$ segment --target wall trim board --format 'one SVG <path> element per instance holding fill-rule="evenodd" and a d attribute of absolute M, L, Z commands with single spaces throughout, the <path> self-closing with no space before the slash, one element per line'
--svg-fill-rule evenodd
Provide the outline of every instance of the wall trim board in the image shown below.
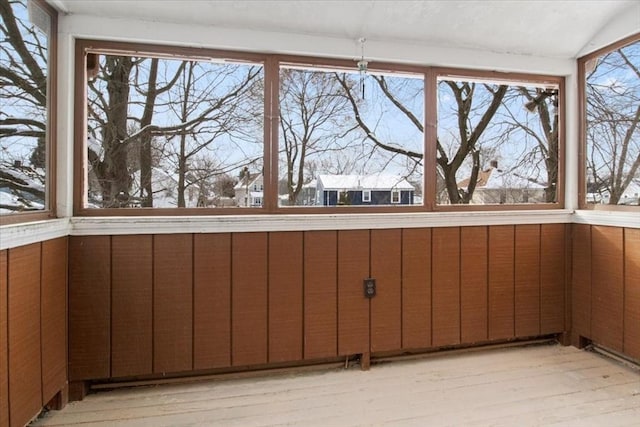
<path fill-rule="evenodd" d="M 68 236 L 71 230 L 69 217 L 60 219 L 45 220 L 27 223 L 13 224 L 0 227 L 0 250 L 8 249 L 12 248 Z"/>
<path fill-rule="evenodd" d="M 571 223 L 571 212 L 567 210 L 541 211 L 515 211 L 485 212 L 479 211 L 467 212 L 353 214 L 307 214 L 218 216 L 134 217 L 75 217 L 71 219 L 71 236 L 99 235 L 147 234 L 198 233 L 239 232 L 306 231 L 319 230 L 346 230 L 404 228 L 448 227 L 560 223 Z"/>
<path fill-rule="evenodd" d="M 640 211 L 621 211 L 589 210 L 577 210 L 572 216 L 572 222 L 576 224 L 599 225 L 606 226 L 630 228 L 640 228 Z"/>
<path fill-rule="evenodd" d="M 639 212 L 578 210 L 574 212 L 565 210 L 517 211 L 484 211 L 408 213 L 354 214 L 303 214 L 269 215 L 142 217 L 76 217 L 9 225 L 0 227 L 0 250 L 21 246 L 66 236 L 153 234 L 241 232 L 256 232 L 330 230 L 440 227 L 568 223 L 612 226 L 630 228 L 640 228 Z"/>

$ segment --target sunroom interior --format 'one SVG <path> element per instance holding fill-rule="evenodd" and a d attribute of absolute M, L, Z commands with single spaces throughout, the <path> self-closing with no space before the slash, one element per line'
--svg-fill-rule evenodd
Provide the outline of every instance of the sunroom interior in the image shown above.
<path fill-rule="evenodd" d="M 2 0 L 0 150 L 0 427 L 27 425 L 44 410 L 61 409 L 96 389 L 336 364 L 368 366 L 376 361 L 486 346 L 501 347 L 553 339 L 563 346 L 596 348 L 631 366 L 640 364 L 640 4 L 635 0 L 586 1 L 210 1 Z"/>

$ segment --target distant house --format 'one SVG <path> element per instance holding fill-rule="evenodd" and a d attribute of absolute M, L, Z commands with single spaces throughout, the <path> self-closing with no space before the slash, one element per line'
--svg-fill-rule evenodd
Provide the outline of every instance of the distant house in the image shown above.
<path fill-rule="evenodd" d="M 259 207 L 263 205 L 264 189 L 263 175 L 261 173 L 251 174 L 246 172 L 234 187 L 236 205 L 242 207 Z"/>
<path fill-rule="evenodd" d="M 632 179 L 628 186 L 625 189 L 618 202 L 619 205 L 640 205 L 640 179 Z M 608 204 L 610 201 L 610 194 L 608 190 L 597 192 L 588 192 L 586 195 L 586 199 L 587 203 L 595 203 Z"/>
<path fill-rule="evenodd" d="M 626 188 L 618 203 L 624 205 L 640 205 L 640 179 L 632 179 L 628 186 Z"/>
<path fill-rule="evenodd" d="M 347 205 L 410 205 L 414 203 L 415 188 L 405 179 L 399 176 L 386 174 L 375 174 L 373 175 L 319 175 L 317 179 L 316 196 L 318 205 L 326 206 Z"/>
<path fill-rule="evenodd" d="M 544 203 L 546 199 L 545 196 L 545 186 L 515 174 L 499 169 L 496 161 L 491 161 L 491 167 L 478 173 L 475 189 L 470 204 L 504 204 L 527 203 Z M 470 182 L 470 177 L 457 183 L 459 189 L 467 190 Z"/>
<path fill-rule="evenodd" d="M 315 178 L 307 183 L 303 184 L 299 192 L 293 205 L 300 206 L 312 206 L 316 204 L 316 194 L 317 182 Z M 281 181 L 280 186 L 278 200 L 279 198 L 279 206 L 290 206 L 292 205 L 289 200 L 289 195 L 286 186 L 286 182 Z"/>

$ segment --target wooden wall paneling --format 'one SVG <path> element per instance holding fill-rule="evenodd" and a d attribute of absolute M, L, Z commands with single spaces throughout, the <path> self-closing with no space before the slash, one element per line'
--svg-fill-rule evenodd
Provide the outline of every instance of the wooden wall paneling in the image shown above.
<path fill-rule="evenodd" d="M 572 224 L 572 281 L 571 285 L 572 295 L 572 339 L 575 346 L 579 345 L 578 338 L 580 336 L 591 338 L 591 226 L 584 224 Z"/>
<path fill-rule="evenodd" d="M 446 228 L 433 228 L 432 233 L 432 341 L 434 346 L 442 346 L 460 344 L 460 227 L 448 227 Z"/>
<path fill-rule="evenodd" d="M 66 337 L 67 329 L 67 271 L 68 237 L 55 239 L 42 242 L 42 268 L 41 301 L 42 349 L 42 400 L 45 405 L 65 386 L 67 379 L 67 341 Z"/>
<path fill-rule="evenodd" d="M 5 427 L 9 425 L 9 406 L 8 393 L 9 389 L 8 376 L 8 250 L 2 250 L 0 253 L 0 427 Z"/>
<path fill-rule="evenodd" d="M 274 232 L 269 234 L 268 281 L 268 333 L 269 351 L 268 358 L 269 362 L 281 362 L 302 360 L 303 355 L 303 232 Z"/>
<path fill-rule="evenodd" d="M 514 276 L 515 284 L 514 288 L 515 296 L 514 302 L 515 330 L 515 335 L 521 337 L 534 336 L 540 334 L 540 225 L 515 225 L 515 245 Z"/>
<path fill-rule="evenodd" d="M 402 294 L 402 229 L 388 229 L 386 230 L 371 230 L 370 269 L 371 277 L 376 280 L 377 294 L 371 301 L 371 352 L 396 350 L 402 348 L 402 316 L 401 312 Z"/>
<path fill-rule="evenodd" d="M 541 334 L 546 334 L 562 332 L 566 331 L 565 320 L 566 258 L 566 224 L 542 224 L 541 229 L 541 270 L 540 274 L 541 284 Z"/>
<path fill-rule="evenodd" d="M 110 291 L 111 275 L 110 236 L 72 236 L 69 241 L 68 328 L 69 351 L 68 356 L 69 363 L 68 367 L 69 381 L 106 378 L 110 376 L 110 305 L 111 295 Z"/>
<path fill-rule="evenodd" d="M 304 235 L 304 359 L 315 359 L 333 357 L 337 356 L 337 231 L 308 231 Z"/>
<path fill-rule="evenodd" d="M 460 261 L 461 293 L 461 341 L 466 344 L 488 340 L 488 309 L 487 305 L 488 291 L 487 279 L 488 245 L 488 228 L 484 226 L 476 227 L 461 227 L 461 257 Z"/>
<path fill-rule="evenodd" d="M 193 369 L 193 239 L 191 234 L 172 234 L 170 235 L 155 235 L 153 241 L 153 373 L 159 373 L 187 371 Z"/>
<path fill-rule="evenodd" d="M 112 343 L 111 347 L 112 377 L 121 377 L 151 374 L 153 370 L 153 235 L 125 235 L 112 237 Z"/>
<path fill-rule="evenodd" d="M 268 238 L 267 233 L 237 233 L 232 235 L 232 364 L 237 366 L 268 363 L 268 335 L 267 326 L 268 322 L 267 303 L 268 297 L 267 280 Z"/>
<path fill-rule="evenodd" d="M 625 273 L 624 318 L 624 353 L 633 358 L 640 360 L 640 229 L 632 229 L 628 228 L 624 230 L 625 254 L 625 265 L 624 269 Z"/>
<path fill-rule="evenodd" d="M 431 229 L 422 228 L 418 229 L 402 229 L 402 347 L 407 349 L 414 348 L 423 348 L 431 346 Z"/>
<path fill-rule="evenodd" d="M 593 342 L 617 351 L 623 351 L 624 285 L 623 268 L 623 228 L 599 226 L 592 226 L 592 320 L 591 325 Z"/>
<path fill-rule="evenodd" d="M 514 226 L 506 225 L 504 226 L 490 226 L 489 231 L 489 325 L 489 340 L 514 338 Z"/>
<path fill-rule="evenodd" d="M 10 398 L 9 407 L 12 426 L 21 426 L 27 424 L 34 416 L 38 414 L 43 404 L 42 399 L 41 354 L 40 293 L 41 271 L 41 243 L 36 243 L 10 249 L 8 256 L 8 296 L 9 390 Z"/>
<path fill-rule="evenodd" d="M 194 369 L 207 369 L 231 366 L 231 233 L 220 233 L 218 234 L 194 234 Z"/>
<path fill-rule="evenodd" d="M 366 353 L 370 352 L 370 307 L 369 300 L 364 295 L 363 280 L 369 276 L 370 234 L 369 230 L 347 230 L 338 232 L 338 354 L 342 356 L 347 355 Z"/>

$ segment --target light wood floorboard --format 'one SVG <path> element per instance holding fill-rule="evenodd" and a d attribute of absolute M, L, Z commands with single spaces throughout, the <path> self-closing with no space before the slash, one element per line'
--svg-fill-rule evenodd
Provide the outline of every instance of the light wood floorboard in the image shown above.
<path fill-rule="evenodd" d="M 490 426 L 640 426 L 640 375 L 638 371 L 596 354 L 556 345 L 541 345 L 448 355 L 374 365 L 370 371 L 364 373 L 357 368 L 262 377 L 122 389 L 89 395 L 84 401 L 71 403 L 64 410 L 50 412 L 36 421 L 35 426 L 271 426 L 291 425 L 312 426 Z"/>

